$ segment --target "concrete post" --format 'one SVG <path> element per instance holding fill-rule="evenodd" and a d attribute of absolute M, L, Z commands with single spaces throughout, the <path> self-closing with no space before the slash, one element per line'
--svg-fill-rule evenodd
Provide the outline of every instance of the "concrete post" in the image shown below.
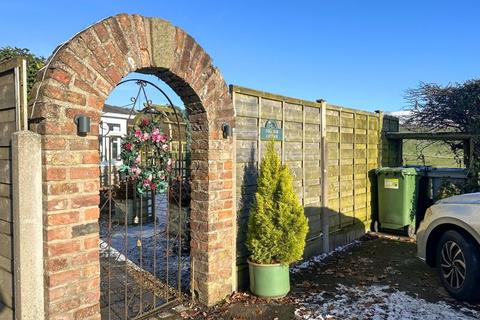
<path fill-rule="evenodd" d="M 235 123 L 229 123 L 232 127 L 233 150 L 232 169 L 232 178 L 233 190 L 232 194 L 233 198 L 233 214 L 234 216 L 233 221 L 237 221 L 237 203 L 236 182 L 237 177 L 236 172 L 236 140 L 237 142 Z M 233 228 L 232 251 L 232 287 L 232 291 L 238 291 L 238 281 L 237 258 L 236 260 L 237 252 L 237 237 L 238 231 L 236 223 L 233 223 Z M 235 100 L 235 94 L 232 86 L 229 86 L 230 93 L 233 104 Z M 233 106 L 234 110 L 234 120 L 236 115 L 235 106 Z"/>
<path fill-rule="evenodd" d="M 44 287 L 43 262 L 42 179 L 41 142 L 40 135 L 29 131 L 22 131 L 12 134 L 12 156 L 13 216 L 14 262 L 15 304 L 15 320 L 25 320 L 44 319 Z"/>
<path fill-rule="evenodd" d="M 324 254 L 330 252 L 330 233 L 329 220 L 330 218 L 328 206 L 328 153 L 327 132 L 326 117 L 327 109 L 327 105 L 325 101 L 322 101 L 321 104 L 321 183 L 322 181 L 321 192 L 322 204 L 321 211 L 322 233 L 323 237 L 322 246 L 322 250 Z"/>

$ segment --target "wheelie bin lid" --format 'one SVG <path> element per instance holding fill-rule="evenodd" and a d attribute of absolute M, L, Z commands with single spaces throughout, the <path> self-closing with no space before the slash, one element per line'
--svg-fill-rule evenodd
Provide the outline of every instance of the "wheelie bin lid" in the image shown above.
<path fill-rule="evenodd" d="M 382 167 L 375 170 L 375 171 L 377 175 L 381 174 L 390 173 L 405 175 L 411 175 L 413 176 L 420 175 L 423 173 L 421 169 L 417 168 L 409 167 Z"/>

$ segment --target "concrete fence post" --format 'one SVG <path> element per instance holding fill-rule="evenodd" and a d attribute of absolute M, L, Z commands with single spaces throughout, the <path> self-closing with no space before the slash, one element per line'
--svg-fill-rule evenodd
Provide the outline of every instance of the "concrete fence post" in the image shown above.
<path fill-rule="evenodd" d="M 329 222 L 330 216 L 328 206 L 328 152 L 327 129 L 327 125 L 326 121 L 327 117 L 327 104 L 325 101 L 321 101 L 321 173 L 321 197 L 322 201 L 321 212 L 322 234 L 323 235 L 322 248 L 323 253 L 327 253 L 330 252 L 330 227 Z"/>
<path fill-rule="evenodd" d="M 14 267 L 15 298 L 15 319 L 22 320 L 44 319 L 44 284 L 43 261 L 42 182 L 41 135 L 28 131 L 22 131 L 12 134 L 12 162 L 13 210 Z"/>

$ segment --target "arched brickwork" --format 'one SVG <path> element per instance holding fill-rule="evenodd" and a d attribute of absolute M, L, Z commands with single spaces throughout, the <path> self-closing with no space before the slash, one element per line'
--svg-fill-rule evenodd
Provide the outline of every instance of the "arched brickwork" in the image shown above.
<path fill-rule="evenodd" d="M 98 319 L 100 285 L 98 249 L 99 180 L 98 123 L 104 102 L 117 83 L 130 72 L 137 71 L 159 75 L 180 96 L 189 112 L 193 130 L 192 158 L 193 178 L 191 210 L 192 258 L 194 262 L 194 287 L 200 300 L 211 305 L 233 291 L 234 243 L 233 140 L 222 138 L 221 127 L 224 122 L 233 125 L 234 113 L 230 94 L 221 74 L 213 65 L 209 56 L 187 33 L 163 20 L 135 15 L 120 14 L 106 19 L 84 30 L 62 46 L 52 58 L 45 75 L 40 74 L 36 87 L 39 93 L 32 118 L 44 118 L 36 127 L 36 131 L 43 135 L 44 244 L 47 310 L 49 319 Z M 92 119 L 91 132 L 87 137 L 77 137 L 74 116 L 85 113 Z"/>

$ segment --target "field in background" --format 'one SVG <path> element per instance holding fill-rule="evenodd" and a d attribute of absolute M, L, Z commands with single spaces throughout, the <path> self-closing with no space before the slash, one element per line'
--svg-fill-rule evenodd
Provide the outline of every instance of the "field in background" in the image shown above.
<path fill-rule="evenodd" d="M 450 147 L 442 142 L 434 142 L 432 145 L 430 141 L 409 140 L 405 140 L 403 146 L 403 159 L 404 165 L 426 165 L 438 167 L 449 167 L 453 168 L 464 167 L 463 162 L 463 157 L 460 157 L 461 163 L 458 163 L 450 149 Z M 422 153 L 423 155 L 423 161 L 422 158 Z"/>
<path fill-rule="evenodd" d="M 432 143 L 432 141 L 418 140 L 405 140 L 403 143 L 403 165 L 426 165 L 438 167 L 444 167 L 455 168 L 464 167 L 463 158 L 463 152 L 460 156 L 460 163 L 458 163 L 449 146 L 440 141 Z M 400 126 L 400 131 L 409 131 L 402 125 L 409 114 L 409 111 L 398 111 L 394 112 L 386 113 L 399 118 Z"/>

